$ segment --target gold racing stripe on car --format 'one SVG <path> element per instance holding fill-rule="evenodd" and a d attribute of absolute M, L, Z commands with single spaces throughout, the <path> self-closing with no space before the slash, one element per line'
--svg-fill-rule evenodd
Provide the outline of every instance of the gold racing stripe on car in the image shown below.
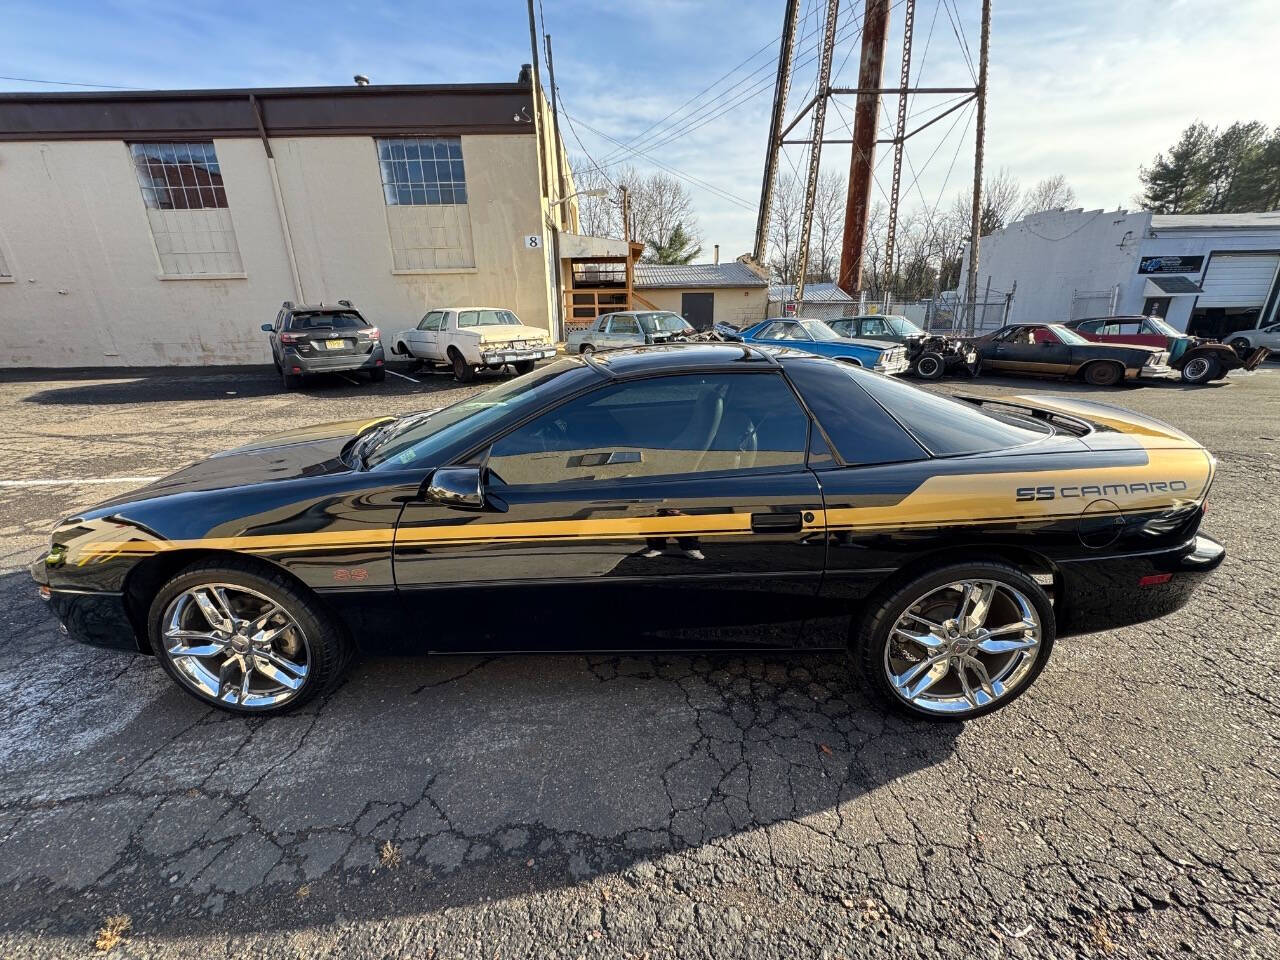
<path fill-rule="evenodd" d="M 1113 501 L 1119 510 L 1090 511 L 1091 515 L 1148 511 L 1202 502 L 1213 475 L 1212 459 L 1204 449 L 1149 449 L 1147 464 L 1140 465 L 986 474 L 943 475 L 930 477 L 897 504 L 829 508 L 826 513 L 829 528 L 836 530 L 958 525 L 1076 517 L 1095 500 Z M 1031 491 L 1024 500 L 1018 498 L 1018 490 Z"/>
<path fill-rule="evenodd" d="M 1123 512 L 1156 510 L 1201 502 L 1214 472 L 1211 459 L 1204 449 L 1150 449 L 1148 464 L 1131 466 L 933 476 L 896 503 L 837 507 L 807 511 L 814 519 L 803 523 L 801 533 L 820 533 L 825 529 L 837 530 L 932 527 L 1075 518 L 1094 500 L 1110 500 Z M 129 539 L 96 541 L 71 549 L 80 563 L 120 556 L 141 556 L 181 549 L 217 549 L 258 553 L 369 549 L 415 546 L 578 540 L 622 540 L 666 536 L 743 536 L 752 534 L 750 509 L 731 512 L 645 517 L 619 517 L 452 524 L 395 528 L 336 530 L 283 534 L 256 534 L 171 541 L 139 538 L 135 530 Z M 1029 499 L 1018 500 L 1018 490 L 1034 490 Z"/>

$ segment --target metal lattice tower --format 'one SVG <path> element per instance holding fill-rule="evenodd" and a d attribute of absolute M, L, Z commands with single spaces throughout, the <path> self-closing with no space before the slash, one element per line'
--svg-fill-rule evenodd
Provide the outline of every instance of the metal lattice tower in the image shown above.
<path fill-rule="evenodd" d="M 894 271 L 894 260 L 903 157 L 905 144 L 908 96 L 907 92 L 909 87 L 915 7 L 915 0 L 905 0 L 904 31 L 897 116 L 894 140 L 894 158 L 885 250 L 885 288 L 889 291 Z"/>

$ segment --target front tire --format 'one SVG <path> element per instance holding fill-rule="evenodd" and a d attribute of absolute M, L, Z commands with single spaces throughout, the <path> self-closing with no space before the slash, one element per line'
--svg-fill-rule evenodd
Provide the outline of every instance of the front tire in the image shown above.
<path fill-rule="evenodd" d="M 535 364 L 535 360 L 526 360 L 524 361 L 517 361 L 512 364 L 514 371 L 516 375 L 524 375 L 533 371 Z"/>
<path fill-rule="evenodd" d="M 925 380 L 939 380 L 945 372 L 945 361 L 941 355 L 933 351 L 929 351 L 922 354 L 917 360 L 915 372 L 918 377 Z"/>
<path fill-rule="evenodd" d="M 451 348 L 449 354 L 455 379 L 459 382 L 466 383 L 473 382 L 478 373 L 474 366 L 466 362 L 460 352 Z"/>
<path fill-rule="evenodd" d="M 1124 375 L 1124 367 L 1118 364 L 1109 362 L 1094 362 L 1085 367 L 1083 374 L 1083 379 L 1092 386 L 1107 387 L 1113 386 L 1120 382 Z"/>
<path fill-rule="evenodd" d="M 852 637 L 851 654 L 856 669 L 878 697 L 898 712 L 932 720 L 968 720 L 1004 707 L 1031 686 L 1049 658 L 1057 630 L 1052 604 L 1042 587 L 1019 569 L 996 561 L 950 565 L 926 572 L 870 601 L 871 607 Z"/>
<path fill-rule="evenodd" d="M 1251 351 L 1252 346 L 1249 340 L 1243 337 L 1239 337 L 1230 341 L 1230 346 L 1243 358 Z"/>
<path fill-rule="evenodd" d="M 251 563 L 230 560 L 196 563 L 177 574 L 160 589 L 150 605 L 147 622 L 152 648 L 165 670 L 183 690 L 206 705 L 234 713 L 273 714 L 296 709 L 320 693 L 336 688 L 352 658 L 352 645 L 342 630 L 314 596 L 281 574 Z"/>
<path fill-rule="evenodd" d="M 1183 367 L 1180 374 L 1183 382 L 1190 385 L 1201 385 L 1209 382 L 1220 376 L 1220 368 L 1217 360 L 1213 357 L 1201 356 L 1190 358 Z"/>
<path fill-rule="evenodd" d="M 593 345 L 589 343 L 585 343 L 580 346 L 579 353 L 581 355 L 589 355 L 595 352 L 595 349 Z"/>

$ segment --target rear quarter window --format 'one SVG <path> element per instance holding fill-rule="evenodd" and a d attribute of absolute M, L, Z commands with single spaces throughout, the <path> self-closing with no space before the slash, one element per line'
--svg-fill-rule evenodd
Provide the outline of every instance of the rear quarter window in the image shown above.
<path fill-rule="evenodd" d="M 786 372 L 846 465 L 862 465 L 920 460 L 926 458 L 926 452 L 851 376 L 852 367 L 834 362 L 814 359 L 788 359 L 783 366 Z"/>
<path fill-rule="evenodd" d="M 1020 418 L 1016 421 L 989 414 L 975 406 L 885 377 L 851 369 L 850 374 L 871 397 L 909 431 L 931 455 L 941 457 L 981 453 L 1018 447 L 1041 440 L 1054 433 L 1051 427 Z"/>

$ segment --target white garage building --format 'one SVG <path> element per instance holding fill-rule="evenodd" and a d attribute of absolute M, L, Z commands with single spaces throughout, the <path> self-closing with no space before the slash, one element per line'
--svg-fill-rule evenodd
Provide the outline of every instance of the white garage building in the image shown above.
<path fill-rule="evenodd" d="M 1173 327 L 1203 336 L 1222 337 L 1234 330 L 1262 326 L 1276 321 L 1280 294 L 1280 211 L 1264 213 L 1189 215 L 1161 215 L 1148 212 L 1063 210 L 1033 214 L 981 239 L 978 267 L 978 296 L 989 282 L 992 290 L 1014 291 L 1009 322 L 1054 321 L 1112 314 L 1162 315 Z M 967 276 L 969 254 L 966 250 L 961 276 Z"/>

